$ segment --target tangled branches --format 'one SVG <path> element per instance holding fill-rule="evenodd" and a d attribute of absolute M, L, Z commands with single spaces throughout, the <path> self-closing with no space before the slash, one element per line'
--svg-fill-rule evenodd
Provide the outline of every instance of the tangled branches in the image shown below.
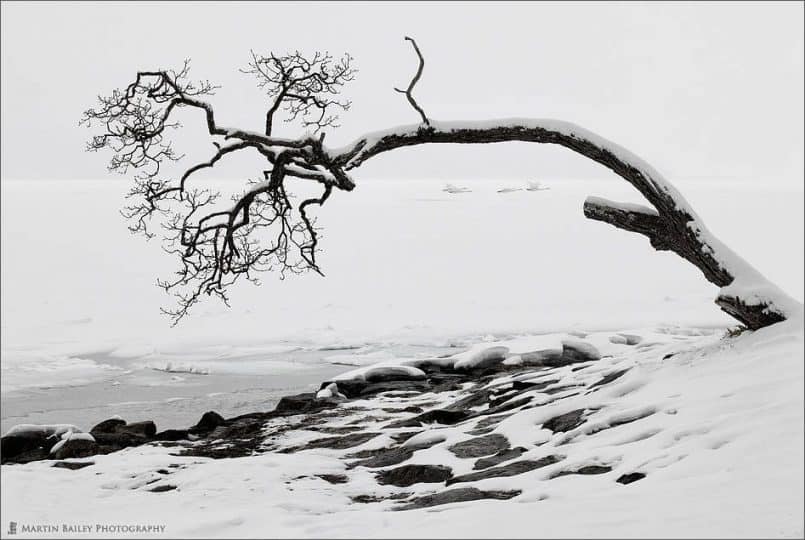
<path fill-rule="evenodd" d="M 259 87 L 264 89 L 273 102 L 266 114 L 265 127 L 265 135 L 272 135 L 274 113 L 282 106 L 288 115 L 285 121 L 289 122 L 299 119 L 305 128 L 312 128 L 315 134 L 325 128 L 337 128 L 338 114 L 331 112 L 335 109 L 348 110 L 351 105 L 350 101 L 337 99 L 345 84 L 353 80 L 357 71 L 352 65 L 352 57 L 346 54 L 336 61 L 329 53 L 315 52 L 311 58 L 306 57 L 298 51 L 278 56 L 273 53 L 266 55 L 259 55 L 252 51 L 252 59 L 247 68 L 240 71 L 256 76 Z"/>
<path fill-rule="evenodd" d="M 135 169 L 137 173 L 122 214 L 129 220 L 129 230 L 152 239 L 154 217 L 160 223 L 164 250 L 178 258 L 181 264 L 172 279 L 158 280 L 158 284 L 177 298 L 177 308 L 162 309 L 176 324 L 203 295 L 218 297 L 227 303 L 227 288 L 241 278 L 256 282 L 258 272 L 277 269 L 281 275 L 320 270 L 316 262 L 318 235 L 314 218 L 309 215 L 310 205 L 324 205 L 334 189 L 351 190 L 355 184 L 322 148 L 323 137 L 306 136 L 296 140 L 272 138 L 268 128 L 265 135 L 223 127 L 217 124 L 212 107 L 199 97 L 213 94 L 215 87 L 207 81 L 192 84 L 187 78 L 189 65 L 186 61 L 181 70 L 142 71 L 126 88 L 98 98 L 99 106 L 84 113 L 80 123 L 90 127 L 101 126 L 102 130 L 87 145 L 88 151 L 111 150 L 110 170 L 123 174 Z M 279 75 L 273 75 L 280 89 L 269 111 L 269 119 L 283 102 L 291 118 L 310 116 L 306 107 L 319 109 L 321 114 L 304 125 L 316 125 L 316 131 L 333 124 L 335 116 L 324 114 L 332 106 L 347 108 L 349 103 L 321 96 L 336 93 L 354 74 L 348 56 L 333 65 L 328 54 L 316 53 L 310 62 L 298 53 L 259 65 L 263 73 L 274 73 L 266 65 L 274 65 Z M 220 192 L 190 186 L 191 177 L 201 170 L 212 168 L 226 156 L 247 149 L 254 149 L 269 163 L 261 181 L 251 182 L 245 192 L 234 197 L 232 206 L 222 208 Z M 183 157 L 175 154 L 165 133 L 180 126 L 173 113 L 180 108 L 200 109 L 204 114 L 215 151 L 209 159 L 196 163 L 174 178 L 163 172 L 163 163 L 179 161 Z M 284 185 L 289 177 L 319 183 L 321 194 L 297 202 Z"/>

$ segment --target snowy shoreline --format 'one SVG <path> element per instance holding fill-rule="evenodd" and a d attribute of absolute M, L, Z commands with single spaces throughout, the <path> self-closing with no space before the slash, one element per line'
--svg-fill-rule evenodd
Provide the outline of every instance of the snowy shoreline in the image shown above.
<path fill-rule="evenodd" d="M 81 518 L 89 501 L 94 515 L 114 523 L 135 524 L 143 520 L 129 513 L 133 505 L 149 522 L 165 525 L 164 536 L 423 537 L 534 537 L 534 529 L 523 524 L 538 521 L 540 536 L 655 536 L 658 519 L 669 536 L 740 537 L 796 537 L 802 535 L 803 409 L 803 321 L 793 320 L 735 337 L 724 337 L 723 332 L 681 327 L 519 337 L 479 343 L 468 351 L 440 358 L 386 361 L 334 377 L 337 392 L 288 396 L 273 412 L 248 414 L 226 420 L 207 415 L 191 430 L 196 440 L 155 442 L 105 455 L 3 466 L 3 509 L 21 523 L 74 521 Z M 82 501 L 80 508 L 61 499 L 62 485 Z M 227 505 L 211 504 L 211 495 L 227 500 Z M 476 519 L 491 512 L 497 519 Z"/>

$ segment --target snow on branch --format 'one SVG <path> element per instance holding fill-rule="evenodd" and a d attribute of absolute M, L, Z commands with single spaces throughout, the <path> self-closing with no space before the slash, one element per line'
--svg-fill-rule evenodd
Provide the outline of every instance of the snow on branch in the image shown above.
<path fill-rule="evenodd" d="M 551 119 L 508 118 L 484 121 L 431 121 L 429 126 L 405 125 L 364 135 L 345 147 L 327 150 L 332 159 L 346 170 L 358 167 L 370 158 L 397 148 L 427 144 L 485 144 L 517 141 L 559 145 L 601 164 L 628 182 L 643 195 L 653 208 L 615 203 L 598 198 L 587 199 L 584 210 L 587 217 L 647 236 L 656 249 L 673 251 L 699 268 L 707 279 L 722 289 L 736 282 L 745 283 L 741 288 L 741 303 L 729 299 L 735 296 L 721 293 L 716 302 L 726 312 L 751 328 L 758 328 L 784 319 L 801 309 L 801 305 L 765 279 L 754 269 L 712 235 L 681 194 L 665 178 L 638 156 L 598 135 L 570 122 Z"/>

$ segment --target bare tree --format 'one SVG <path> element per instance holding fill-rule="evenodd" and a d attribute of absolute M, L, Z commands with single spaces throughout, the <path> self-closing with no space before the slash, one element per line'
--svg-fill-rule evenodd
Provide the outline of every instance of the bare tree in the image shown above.
<path fill-rule="evenodd" d="M 253 74 L 269 98 L 263 134 L 218 125 L 212 106 L 200 97 L 214 94 L 216 87 L 207 81 L 193 82 L 188 79 L 188 62 L 179 70 L 141 71 L 127 88 L 99 97 L 99 105 L 83 114 L 82 123 L 103 130 L 88 143 L 88 151 L 112 150 L 110 169 L 122 173 L 135 170 L 134 185 L 123 213 L 130 221 L 130 231 L 152 236 L 152 218 L 161 218 L 165 250 L 180 259 L 175 278 L 157 282 L 177 297 L 177 308 L 164 311 L 177 323 L 203 295 L 214 295 L 227 302 L 226 290 L 241 277 L 254 281 L 259 272 L 269 270 L 297 273 L 312 270 L 321 273 L 316 258 L 318 237 L 314 219 L 308 213 L 311 206 L 322 206 L 334 190 L 350 191 L 356 186 L 347 173 L 376 155 L 402 147 L 438 143 L 481 144 L 514 141 L 558 144 L 603 165 L 635 187 L 652 206 L 624 204 L 591 197 L 584 204 L 585 216 L 646 236 L 655 249 L 673 251 L 699 268 L 709 281 L 722 288 L 715 302 L 726 312 L 753 330 L 785 319 L 803 307 L 777 288 L 710 234 L 682 196 L 659 173 L 633 154 L 597 135 L 571 123 L 554 120 L 505 119 L 482 122 L 438 122 L 430 119 L 412 95 L 424 69 L 424 59 L 415 41 L 408 37 L 420 61 L 416 72 L 403 94 L 422 119 L 420 123 L 365 135 L 345 147 L 334 150 L 323 145 L 324 129 L 337 127 L 338 112 L 349 109 L 350 102 L 340 97 L 344 87 L 357 73 L 348 54 L 336 60 L 328 52 L 252 55 L 245 73 Z M 189 185 L 191 177 L 200 170 L 213 167 L 224 157 L 248 148 L 257 151 L 268 162 L 260 181 L 252 181 L 225 209 L 213 208 L 221 194 Z M 178 126 L 173 113 L 180 108 L 198 109 L 204 116 L 215 150 L 208 160 L 190 166 L 174 179 L 161 172 L 162 163 L 179 160 L 165 134 Z M 308 134 L 294 139 L 274 136 L 274 120 L 279 110 L 284 112 L 286 121 L 300 120 Z M 286 190 L 287 179 L 303 179 L 318 185 L 321 194 L 297 202 Z"/>

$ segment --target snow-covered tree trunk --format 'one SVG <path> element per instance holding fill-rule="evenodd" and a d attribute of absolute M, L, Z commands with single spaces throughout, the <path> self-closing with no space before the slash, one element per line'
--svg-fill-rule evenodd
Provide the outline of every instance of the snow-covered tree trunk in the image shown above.
<path fill-rule="evenodd" d="M 441 122 L 429 120 L 427 124 L 404 126 L 366 135 L 344 148 L 327 151 L 334 163 L 345 170 L 356 168 L 373 156 L 401 147 L 437 143 L 481 144 L 514 141 L 556 144 L 570 149 L 603 165 L 635 187 L 652 207 L 615 202 L 590 196 L 584 203 L 585 216 L 647 237 L 655 249 L 673 251 L 699 268 L 708 280 L 722 289 L 715 300 L 721 309 L 751 329 L 757 329 L 785 319 L 802 310 L 802 305 L 785 294 L 710 233 L 682 195 L 654 169 L 641 159 L 623 148 L 581 127 L 568 122 L 546 119 L 504 119 L 480 122 Z"/>

